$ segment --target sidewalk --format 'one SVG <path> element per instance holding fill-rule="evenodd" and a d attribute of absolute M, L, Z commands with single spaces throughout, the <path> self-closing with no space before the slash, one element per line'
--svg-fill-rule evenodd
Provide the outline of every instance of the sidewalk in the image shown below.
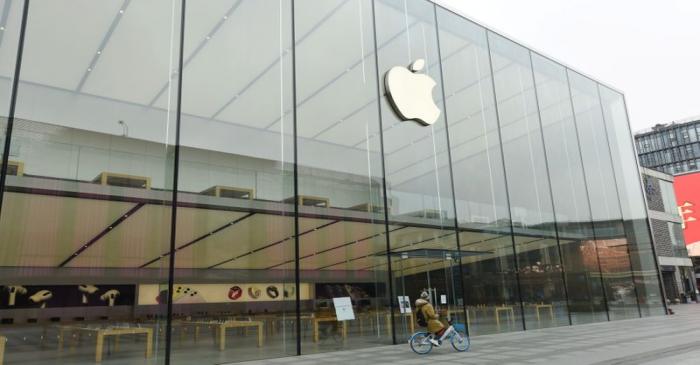
<path fill-rule="evenodd" d="M 612 364 L 621 365 L 644 364 L 648 365 L 675 364 L 700 364 L 700 304 L 673 305 L 676 315 L 590 324 L 475 337 L 469 352 L 458 353 L 448 346 L 432 350 L 430 354 L 422 356 L 414 354 L 406 344 L 378 347 L 349 351 L 333 352 L 241 363 L 246 365 L 267 364 L 321 364 L 325 365 L 397 364 L 562 364 L 570 365 L 587 364 Z"/>

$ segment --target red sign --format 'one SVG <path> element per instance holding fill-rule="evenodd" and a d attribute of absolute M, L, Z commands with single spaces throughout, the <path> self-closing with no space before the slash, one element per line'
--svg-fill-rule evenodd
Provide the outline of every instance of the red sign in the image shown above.
<path fill-rule="evenodd" d="M 689 252 L 690 256 L 700 256 L 700 172 L 690 174 L 675 176 L 674 183 L 674 188 L 678 206 L 678 210 L 683 222 L 682 222 L 685 243 Z"/>

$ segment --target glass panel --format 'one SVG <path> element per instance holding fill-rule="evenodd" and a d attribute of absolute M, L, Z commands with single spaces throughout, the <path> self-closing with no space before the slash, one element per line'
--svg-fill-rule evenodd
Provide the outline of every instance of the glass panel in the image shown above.
<path fill-rule="evenodd" d="M 429 93 L 436 102 L 439 114 L 432 125 L 426 125 L 412 120 L 402 121 L 387 100 L 383 97 L 381 107 L 382 113 L 387 193 L 390 201 L 389 218 L 392 227 L 400 228 L 390 231 L 391 256 L 396 295 L 404 297 L 411 305 L 422 304 L 418 310 L 423 310 L 424 300 L 416 301 L 419 295 L 425 291 L 434 309 L 438 311 L 443 325 L 447 318 L 456 318 L 459 323 L 465 323 L 459 264 L 461 260 L 457 245 L 449 165 L 448 144 L 442 99 L 440 69 L 434 4 L 421 1 L 381 0 L 376 2 L 376 21 L 380 78 L 385 79 L 387 72 L 394 67 L 418 84 L 431 85 L 429 78 L 437 84 L 431 90 L 426 87 L 424 93 Z M 396 341 L 406 339 L 414 329 L 414 321 L 411 316 L 396 314 Z M 413 75 L 406 67 L 421 59 L 425 61 L 424 68 Z M 440 327 L 436 320 L 429 329 L 434 330 Z M 399 110 L 405 110 L 409 105 L 400 102 Z M 435 114 L 426 113 L 422 117 L 428 119 Z M 382 96 L 387 92 L 382 83 Z"/>
<path fill-rule="evenodd" d="M 293 195 L 293 118 L 288 112 L 292 107 L 291 60 L 291 6 L 289 1 L 267 0 L 187 2 L 185 31 L 180 161 L 173 309 L 173 336 L 171 364 L 212 364 L 291 355 L 296 354 L 295 317 L 295 274 L 292 266 L 278 264 L 294 260 L 294 224 L 293 205 L 283 200 Z M 145 268 L 157 265 L 168 257 L 156 255 L 144 261 Z M 302 299 L 308 295 L 308 285 L 303 285 Z"/>
<path fill-rule="evenodd" d="M 372 2 L 367 0 L 339 1 L 296 0 L 295 4 L 296 48 L 296 74 L 299 213 L 300 231 L 300 280 L 313 286 L 312 296 L 302 301 L 302 353 L 309 353 L 366 347 L 391 343 L 389 290 L 387 265 L 380 131 L 377 97 L 377 81 L 374 48 Z M 352 305 L 352 315 L 346 318 L 341 312 L 342 299 Z"/>
<path fill-rule="evenodd" d="M 23 8 L 23 2 L 19 1 L 5 0 L 1 0 L 0 3 L 0 168 L 2 168 L 2 159 L 4 152 L 6 134 L 7 122 L 9 114 L 11 94 L 14 77 L 19 38 Z M 19 174 L 23 167 L 22 162 L 17 160 L 17 151 L 10 148 L 10 153 L 8 159 L 9 164 L 8 175 L 15 175 Z"/>
<path fill-rule="evenodd" d="M 530 58 L 529 50 L 489 31 L 489 39 L 504 157 L 508 190 L 516 248 L 526 329 L 568 324 L 568 314 L 555 225 L 547 167 Z M 543 321 L 540 313 L 542 308 L 551 309 L 556 313 Z"/>
<path fill-rule="evenodd" d="M 671 214 L 675 215 L 679 215 L 678 207 L 676 201 L 674 190 L 673 183 L 667 181 L 659 180 L 660 190 L 663 203 L 663 208 L 665 212 Z"/>
<path fill-rule="evenodd" d="M 606 310 L 597 254 L 586 256 L 593 238 L 593 232 L 587 191 L 576 130 L 565 68 L 546 58 L 533 53 L 532 57 L 545 144 L 552 187 L 553 198 L 567 288 L 572 323 L 576 324 L 602 321 L 606 320 Z"/>
<path fill-rule="evenodd" d="M 580 144 L 594 227 L 594 248 L 599 260 L 604 279 L 605 291 L 610 319 L 634 318 L 639 315 L 635 290 L 628 253 L 628 242 L 623 224 L 620 205 L 602 111 L 595 82 L 569 70 L 569 78 L 576 123 Z"/>
<path fill-rule="evenodd" d="M 178 58 L 180 1 L 163 0 L 143 2 L 58 0 L 30 3 L 12 143 L 13 157 L 24 164 L 23 176 L 8 176 L 3 205 L 3 214 L 0 221 L 0 261 L 3 284 L 14 288 L 11 300 L 2 302 L 2 335 L 8 337 L 4 360 L 13 364 L 59 363 L 91 363 L 103 361 L 163 363 L 166 315 L 165 298 L 157 294 L 167 286 L 169 270 L 167 259 L 145 269 L 142 262 L 169 250 L 171 212 L 170 203 L 172 184 L 177 79 L 174 67 Z M 144 284 L 154 289 L 151 293 L 140 290 Z"/>
<path fill-rule="evenodd" d="M 664 314 L 662 299 L 658 278 L 658 269 L 654 256 L 648 223 L 646 209 L 641 188 L 640 177 L 627 116 L 624 98 L 621 94 L 603 86 L 599 86 L 605 122 L 608 135 L 613 165 L 616 176 L 616 181 L 622 205 L 622 215 L 628 239 L 634 278 L 642 315 L 657 315 Z"/>
<path fill-rule="evenodd" d="M 515 312 L 520 310 L 507 199 L 497 121 L 485 29 L 443 9 L 438 9 L 438 17 L 446 99 L 446 108 L 450 136 L 457 214 L 460 227 L 460 246 L 464 254 L 462 258 L 466 299 L 470 316 L 470 335 L 512 330 L 521 326 L 519 321 L 516 327 L 507 317 L 510 307 Z M 502 318 L 496 319 L 496 309 Z M 546 322 L 551 319 L 545 315 Z"/>

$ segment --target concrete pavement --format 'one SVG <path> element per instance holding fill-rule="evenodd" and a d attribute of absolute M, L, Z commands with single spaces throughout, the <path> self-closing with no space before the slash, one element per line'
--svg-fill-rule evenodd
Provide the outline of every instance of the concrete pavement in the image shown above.
<path fill-rule="evenodd" d="M 675 315 L 617 321 L 474 337 L 470 352 L 458 353 L 448 345 L 433 350 L 430 354 L 421 356 L 414 354 L 406 344 L 383 346 L 348 351 L 332 352 L 241 363 L 247 365 L 270 364 L 321 364 L 325 365 L 398 364 L 543 364 L 589 365 L 611 364 L 620 365 L 643 364 L 647 365 L 688 364 L 700 364 L 700 304 L 674 305 Z"/>

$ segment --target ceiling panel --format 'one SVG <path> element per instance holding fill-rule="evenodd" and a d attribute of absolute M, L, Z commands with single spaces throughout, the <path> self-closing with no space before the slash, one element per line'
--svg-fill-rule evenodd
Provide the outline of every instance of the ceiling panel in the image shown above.
<path fill-rule="evenodd" d="M 176 79 L 174 74 L 178 52 L 176 45 L 179 38 L 179 12 L 173 10 L 174 2 L 167 0 L 152 0 L 148 1 L 132 1 L 112 35 L 85 84 L 83 89 L 85 92 L 119 100 L 148 105 L 152 99 L 172 77 L 174 90 Z M 91 33 L 94 28 L 88 27 L 81 30 L 85 33 Z M 96 52 L 96 46 L 89 51 Z M 70 39 L 71 42 L 79 42 L 74 39 Z"/>
<path fill-rule="evenodd" d="M 318 254 L 314 254 L 301 260 L 300 263 L 302 270 L 331 269 L 327 266 L 333 265 L 333 267 L 341 266 L 346 268 L 350 265 L 356 265 L 355 260 L 369 256 L 374 257 L 379 253 L 386 252 L 386 237 L 382 235 L 350 245 L 337 248 Z M 344 263 L 341 265 L 335 265 L 339 263 Z M 379 257 L 385 260 L 384 256 Z"/>
<path fill-rule="evenodd" d="M 244 104 L 248 109 L 245 115 L 227 114 L 217 118 L 237 123 L 258 125 L 272 121 L 269 107 L 264 108 L 260 107 L 267 99 L 278 106 L 281 86 L 279 63 L 280 54 L 290 45 L 289 39 L 280 39 L 280 17 L 277 6 L 271 6 L 269 1 L 243 1 L 210 39 L 202 38 L 207 43 L 184 69 L 183 82 L 187 87 L 183 88 L 183 112 L 204 117 L 213 117 L 236 96 L 240 97 L 253 90 L 256 98 L 247 100 L 252 101 L 256 107 L 250 109 L 250 104 Z M 267 81 L 260 88 L 257 84 L 262 76 Z M 255 88 L 246 89 L 251 82 Z M 291 91 L 291 83 L 287 83 L 286 87 Z M 249 120 L 253 116 L 255 123 Z M 241 100 L 234 100 L 235 105 Z M 274 63 L 273 69 L 268 67 Z"/>
<path fill-rule="evenodd" d="M 392 251 L 399 250 L 406 250 L 415 248 L 414 246 L 426 243 L 430 245 L 438 247 L 447 244 L 451 241 L 454 241 L 454 230 L 444 230 L 428 228 L 414 227 L 411 227 L 390 233 L 391 238 L 390 242 Z"/>
<path fill-rule="evenodd" d="M 29 194 L 6 192 L 4 196 L 3 209 L 13 214 L 3 214 L 0 223 L 0 265 L 32 267 L 41 266 L 57 266 L 75 252 L 78 248 L 107 227 L 136 204 L 132 203 Z"/>
<path fill-rule="evenodd" d="M 170 209 L 160 205 L 145 205 L 138 210 L 107 234 L 95 242 L 67 265 L 69 267 L 114 267 L 135 268 L 167 251 L 170 245 L 169 241 L 170 235 Z"/>
<path fill-rule="evenodd" d="M 16 54 L 18 43 L 21 20 L 21 16 L 23 8 L 23 2 L 8 0 L 1 0 L 0 5 L 1 9 L 8 5 L 8 11 L 6 15 L 4 27 L 0 36 L 0 44 L 2 48 L 0 48 L 0 75 L 11 80 L 14 74 L 16 59 Z M 10 87 L 7 87 L 5 92 L 9 92 Z"/>
<path fill-rule="evenodd" d="M 21 81 L 29 81 L 66 89 L 75 89 L 85 73 L 102 40 L 114 19 L 119 13 L 122 1 L 64 0 L 54 0 L 32 3 L 27 22 L 27 30 L 22 65 Z"/>
<path fill-rule="evenodd" d="M 271 261 L 276 258 L 285 257 L 293 258 L 293 246 L 294 222 L 293 217 L 261 214 L 256 214 L 237 224 L 179 252 L 176 256 L 176 267 L 193 267 L 204 268 L 221 263 L 226 260 L 235 259 L 215 267 L 220 269 L 243 268 L 265 268 L 283 261 Z M 314 228 L 329 222 L 328 220 L 304 218 L 300 220 L 300 227 L 302 231 Z M 277 242 L 279 243 L 262 250 L 250 253 Z M 183 253 L 187 260 L 179 260 L 178 257 Z M 252 260 L 257 266 L 248 266 Z M 241 259 L 252 255 L 252 258 Z"/>

